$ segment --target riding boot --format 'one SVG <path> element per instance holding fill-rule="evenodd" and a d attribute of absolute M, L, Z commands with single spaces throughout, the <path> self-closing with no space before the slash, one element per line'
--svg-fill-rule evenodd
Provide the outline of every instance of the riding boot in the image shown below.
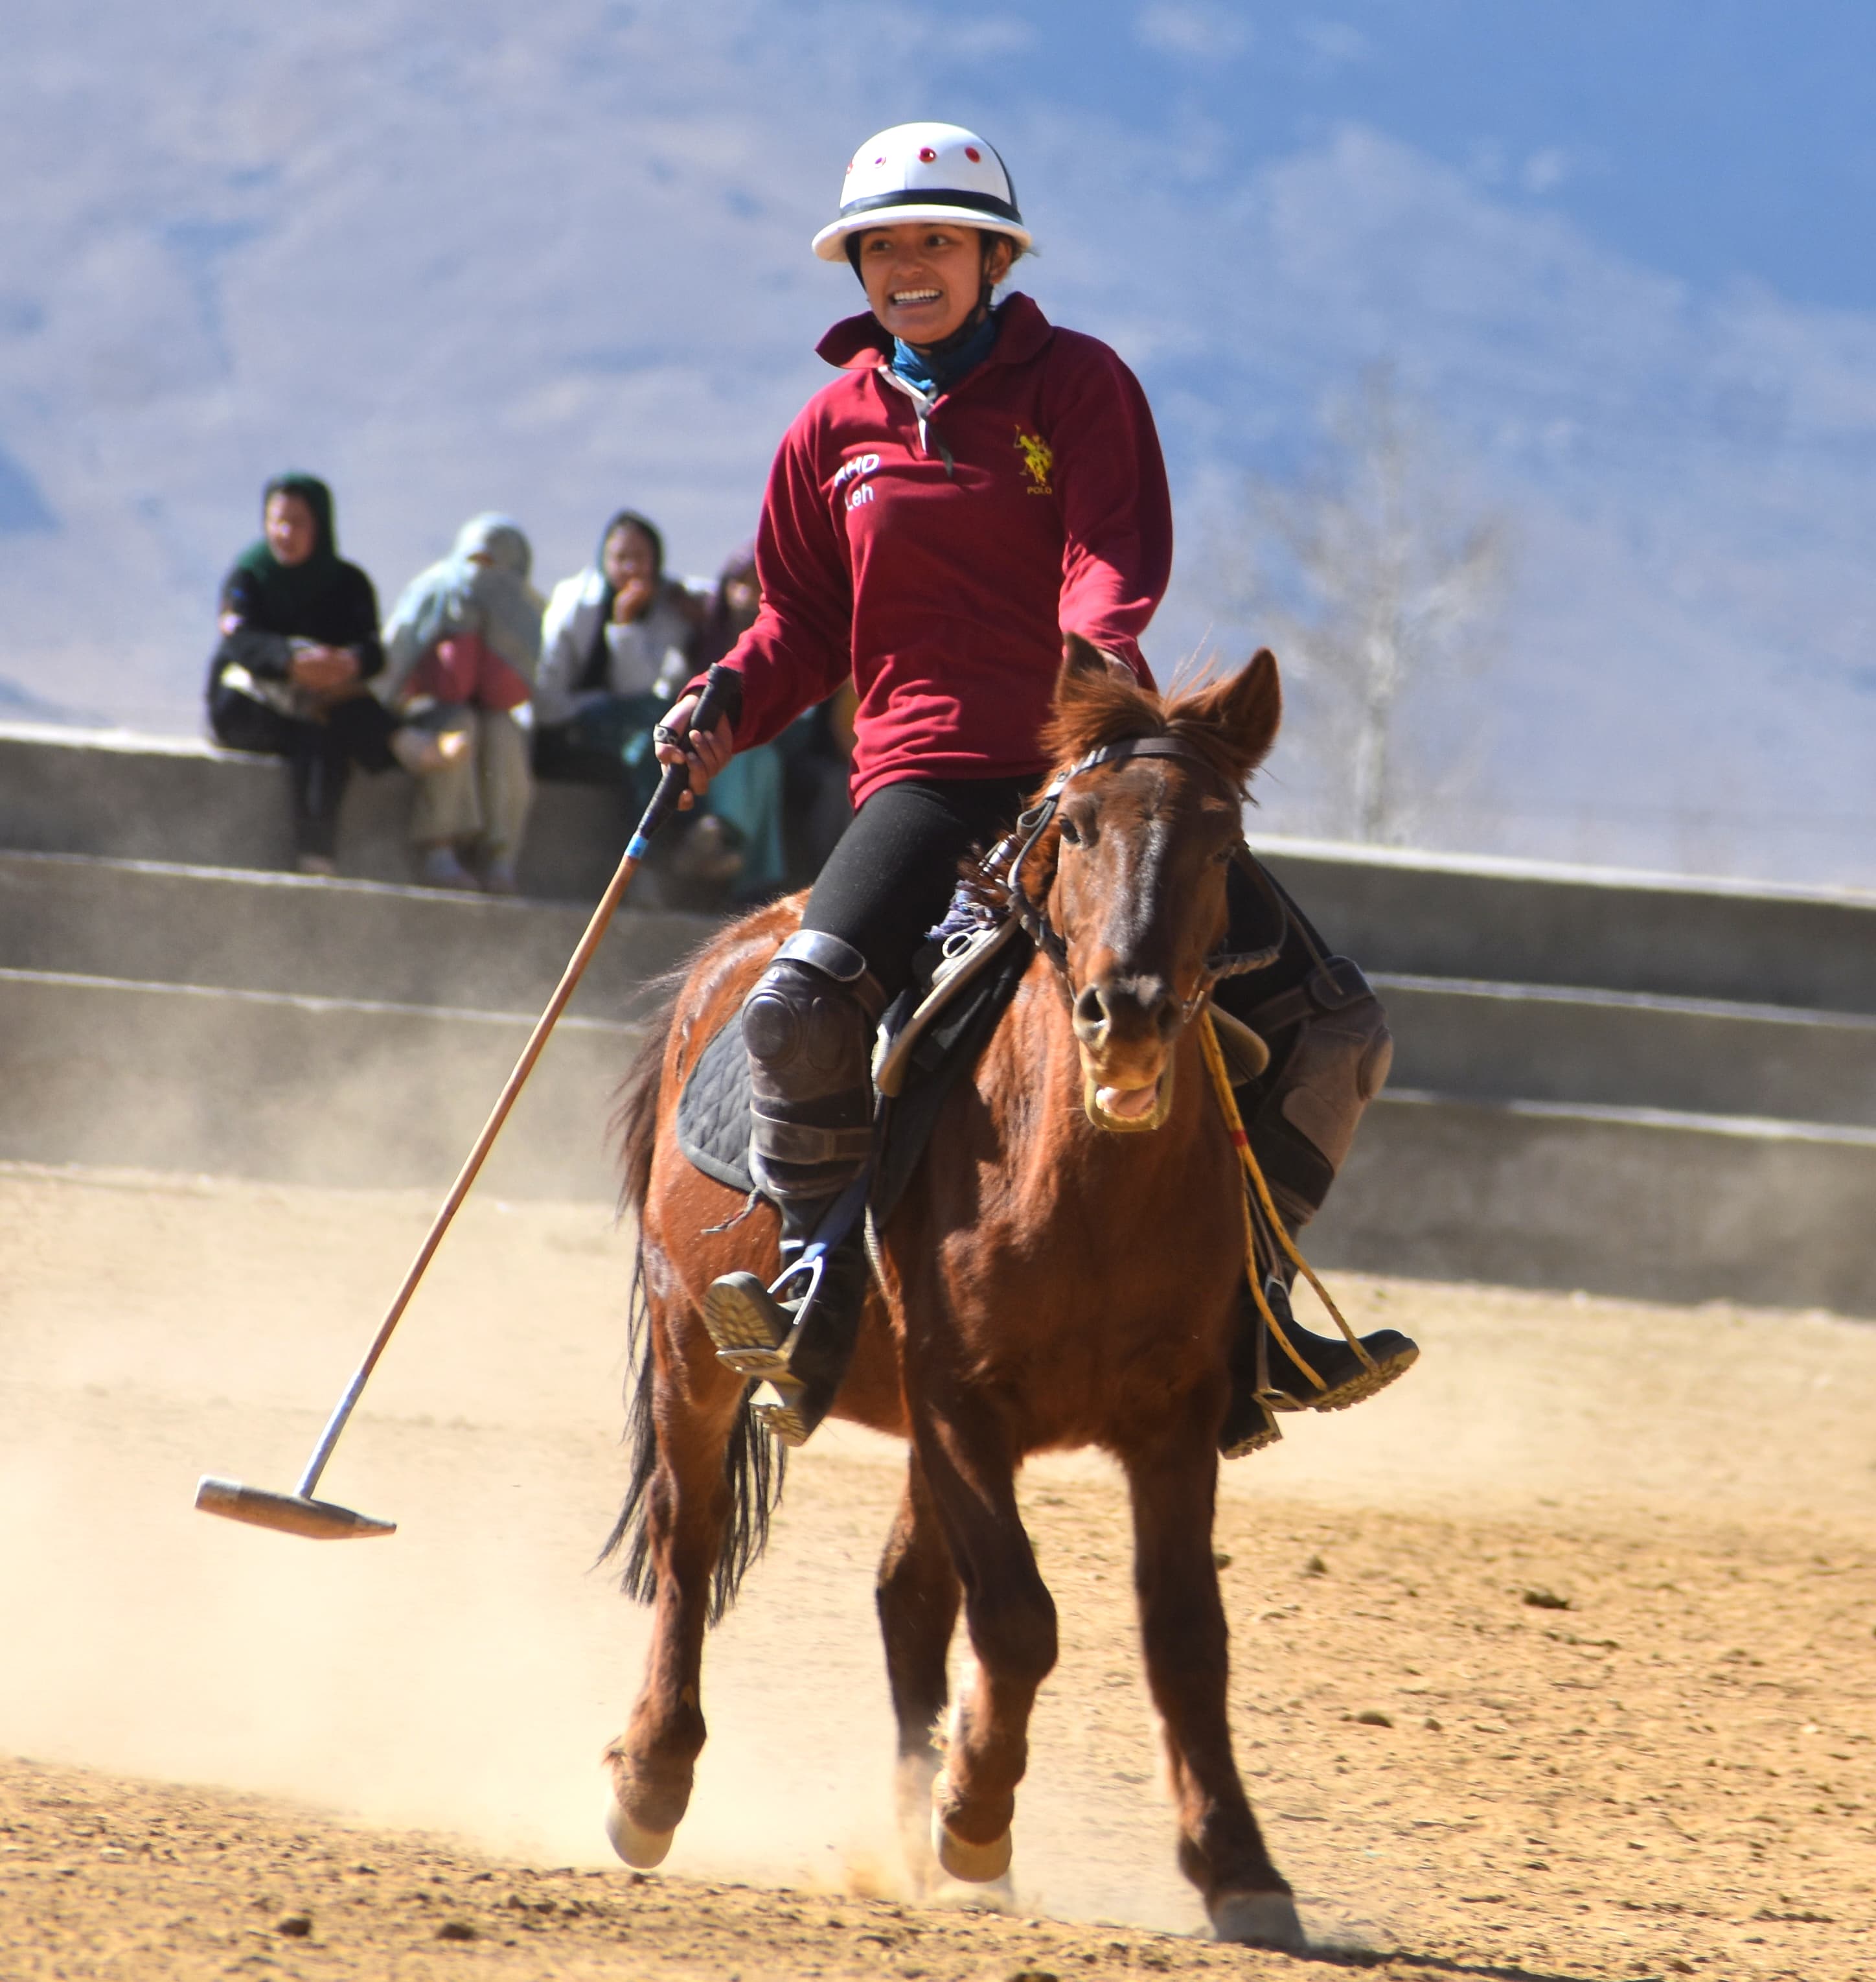
<path fill-rule="evenodd" d="M 741 1016 L 751 1076 L 751 1173 L 782 1213 L 781 1274 L 768 1286 L 750 1272 L 736 1271 L 715 1280 L 705 1296 L 704 1320 L 721 1360 L 741 1373 L 766 1381 L 773 1394 L 756 1399 L 755 1413 L 779 1440 L 801 1444 L 831 1408 L 851 1356 L 869 1278 L 861 1207 L 855 1205 L 849 1227 L 821 1252 L 814 1236 L 842 1193 L 864 1173 L 871 1149 L 871 1043 L 884 999 L 859 953 L 838 937 L 805 930 L 788 939 L 745 1001 Z"/>
<path fill-rule="evenodd" d="M 1284 1278 L 1271 1274 L 1264 1283 L 1265 1299 L 1284 1336 L 1321 1384 L 1304 1372 L 1264 1321 L 1247 1286 L 1241 1290 L 1239 1340 L 1248 1341 L 1254 1356 L 1258 1333 L 1265 1335 L 1267 1389 L 1263 1399 L 1272 1410 L 1341 1410 L 1365 1400 L 1405 1373 L 1418 1358 L 1418 1347 L 1408 1336 L 1389 1327 L 1360 1336 L 1361 1353 L 1340 1335 L 1326 1336 L 1305 1330 L 1296 1320 Z"/>
<path fill-rule="evenodd" d="M 1393 1049 L 1382 1007 L 1357 966 L 1347 958 L 1321 956 L 1301 916 L 1291 904 L 1291 939 L 1309 953 L 1297 961 L 1291 989 L 1253 1003 L 1251 977 L 1228 986 L 1232 1013 L 1256 1031 L 1272 1049 L 1269 1071 L 1234 1089 L 1251 1145 L 1284 1225 L 1293 1237 L 1318 1212 L 1350 1150 L 1361 1114 L 1385 1083 Z M 1397 1330 L 1383 1330 L 1360 1338 L 1365 1359 L 1343 1340 L 1302 1330 L 1291 1313 L 1288 1270 L 1266 1276 L 1265 1297 L 1285 1334 L 1321 1384 L 1306 1376 L 1262 1321 L 1248 1283 L 1241 1284 L 1239 1320 L 1230 1358 L 1232 1396 L 1219 1446 L 1228 1456 L 1273 1442 L 1278 1430 L 1269 1410 L 1340 1410 L 1364 1400 L 1405 1373 L 1418 1356 L 1418 1346 Z"/>
<path fill-rule="evenodd" d="M 705 1320 L 721 1360 L 740 1373 L 762 1380 L 751 1407 L 758 1421 L 782 1443 L 795 1447 L 805 1443 L 831 1409 L 851 1360 L 871 1273 L 864 1238 L 864 1212 L 822 1256 L 818 1277 L 809 1290 L 803 1256 L 818 1225 L 835 1200 L 785 1202 L 779 1300 L 752 1273 L 735 1272 L 714 1282 L 706 1296 Z"/>

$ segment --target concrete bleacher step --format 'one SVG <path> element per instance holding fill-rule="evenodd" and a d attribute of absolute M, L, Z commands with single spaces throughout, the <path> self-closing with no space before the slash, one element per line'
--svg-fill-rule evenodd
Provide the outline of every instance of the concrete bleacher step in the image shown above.
<path fill-rule="evenodd" d="M 1395 1085 L 1457 1099 L 1622 1106 L 1706 1115 L 1788 1119 L 1876 1129 L 1876 1016 L 1526 984 L 1501 984 L 1374 973 L 1396 1043 Z"/>
<path fill-rule="evenodd" d="M 0 968 L 0 1157 L 232 1173 L 295 1182 L 365 1187 L 444 1186 L 459 1168 L 529 1034 L 532 1018 L 488 1012 L 136 981 L 68 973 Z M 491 1156 L 482 1187 L 508 1196 L 610 1199 L 617 1190 L 607 1130 L 615 1093 L 640 1037 L 628 1025 L 569 1016 L 558 1026 Z"/>
<path fill-rule="evenodd" d="M 1648 1110 L 1518 1101 L 1476 1102 L 1391 1089 L 1369 1112 L 1336 1192 L 1303 1241 L 1312 1263 L 1322 1266 L 1599 1293 L 1679 1303 L 1715 1300 L 1876 1316 L 1876 1256 L 1869 1209 L 1876 1200 L 1876 1129 Z"/>
<path fill-rule="evenodd" d="M 278 759 L 225 751 L 196 739 L 0 723 L 0 847 L 205 866 L 284 871 L 294 866 L 285 767 Z M 538 786 L 518 868 L 522 891 L 533 898 L 596 901 L 619 860 L 633 822 L 621 792 L 598 788 L 547 783 Z M 403 884 L 415 878 L 408 832 L 413 780 L 396 771 L 354 778 L 340 812 L 338 849 L 339 869 L 347 877 Z M 638 893 L 648 903 L 658 897 L 659 877 L 644 875 Z"/>
<path fill-rule="evenodd" d="M 155 982 L 521 1013 L 539 1011 L 554 988 L 586 924 L 590 909 L 558 903 L 504 899 L 401 886 L 72 854 L 0 853 L 0 966 Z M 597 1017 L 624 1018 L 640 985 L 674 966 L 718 926 L 705 917 L 642 913 L 628 898 L 588 969 L 571 1009 Z"/>
<path fill-rule="evenodd" d="M 1258 843 L 1333 947 L 1358 958 L 1378 982 L 1398 1043 L 1393 1086 L 1368 1115 L 1345 1176 L 1308 1243 L 1324 1264 L 1678 1299 L 1726 1298 L 1876 1314 L 1876 896 L 1284 841 Z M 208 1170 L 357 1186 L 446 1185 L 471 1143 L 615 864 L 628 824 L 614 792 L 543 786 L 521 869 L 531 899 L 494 902 L 408 886 L 408 779 L 360 779 L 345 803 L 338 883 L 291 876 L 283 768 L 190 741 L 1 727 L 0 955 L 0 1156 Z M 495 1152 L 485 1186 L 500 1195 L 613 1196 L 605 1126 L 615 1088 L 635 1048 L 634 989 L 708 936 L 709 920 L 655 913 L 655 876 L 637 886 Z"/>
<path fill-rule="evenodd" d="M 73 856 L 0 853 L 0 966 L 165 983 L 526 1015 L 543 1005 L 585 925 L 585 912 L 563 905 L 491 899 L 405 887 Z M 1876 1126 L 1876 1017 L 1541 986 L 1495 984 L 1375 973 L 1397 1041 L 1396 1084 L 1461 1099 L 1554 1100 Z M 716 926 L 704 918 L 638 913 L 625 908 L 616 919 L 571 1008 L 594 1018 L 626 1019 L 639 986 L 691 952 Z"/>
<path fill-rule="evenodd" d="M 1504 983 L 1557 986 L 1849 1013 L 1876 1014 L 1876 893 L 1645 874 L 1590 867 L 1261 837 L 1252 840 L 1333 946 L 1377 972 Z M 0 847 L 218 868 L 282 871 L 292 866 L 284 768 L 278 761 L 228 752 L 195 739 L 0 723 Z M 617 792 L 547 783 L 538 786 L 521 859 L 521 883 L 530 897 L 592 903 L 615 866 L 631 824 Z M 341 817 L 340 867 L 348 877 L 398 884 L 412 879 L 408 835 L 412 781 L 395 773 L 355 779 Z M 656 906 L 657 876 L 634 884 L 641 906 Z"/>
<path fill-rule="evenodd" d="M 1667 876 L 1542 863 L 1253 836 L 1252 843 L 1330 943 L 1375 973 L 1576 988 L 1845 1013 L 1876 1014 L 1876 892 Z"/>
<path fill-rule="evenodd" d="M 1867 1207 L 1876 1199 L 1876 1129 L 1529 1101 L 1472 1102 L 1395 1089 L 1371 1110 L 1345 1177 L 1306 1243 L 1319 1265 L 1683 1300 L 1716 1298 L 1876 1314 Z M 528 1033 L 528 1020 L 505 1015 L 0 969 L 0 1039 L 6 1042 L 0 1157 L 228 1173 L 358 1187 L 445 1186 L 467 1151 Z M 498 1196 L 610 1199 L 618 1184 L 607 1129 L 617 1085 L 638 1044 L 630 1026 L 570 1017 L 558 1029 L 492 1156 L 481 1187 Z"/>

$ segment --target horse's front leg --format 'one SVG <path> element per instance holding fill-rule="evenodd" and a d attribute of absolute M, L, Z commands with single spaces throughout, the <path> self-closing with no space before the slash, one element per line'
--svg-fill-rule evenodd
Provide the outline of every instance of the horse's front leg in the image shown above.
<path fill-rule="evenodd" d="M 930 1884 L 931 1788 L 941 1763 L 935 1736 L 948 1700 L 948 1654 L 960 1603 L 960 1584 L 916 1451 L 910 1454 L 905 1491 L 878 1568 L 876 1599 L 897 1728 L 896 1800 L 902 1846 L 915 1881 L 921 1889 Z"/>
<path fill-rule="evenodd" d="M 1215 1424 L 1196 1406 L 1189 1423 L 1176 1423 L 1151 1451 L 1122 1454 L 1131 1490 L 1135 1551 L 1135 1577 L 1149 1687 L 1161 1721 L 1178 1811 L 1180 1868 L 1198 1889 L 1219 1939 L 1295 1950 L 1305 1941 L 1288 1886 L 1271 1863 L 1235 1764 L 1228 1715 L 1228 1637 L 1211 1548 L 1216 1476 Z"/>
<path fill-rule="evenodd" d="M 1040 1575 L 1018 1507 L 1010 1445 L 989 1405 L 952 1390 L 939 1405 L 922 1390 L 913 1409 L 915 1443 L 940 1527 L 963 1587 L 967 1628 L 975 1658 L 975 1672 L 953 1707 L 943 1767 L 932 1786 L 931 1837 L 940 1864 L 952 1877 L 975 1884 L 996 1880 L 1008 1869 L 1016 1789 L 1026 1769 L 1028 1723 L 1037 1691 L 1057 1660 L 1055 1606 Z"/>
<path fill-rule="evenodd" d="M 743 1403 L 745 1384 L 716 1360 L 699 1317 L 675 1300 L 666 1308 L 653 1296 L 650 1321 L 650 1416 L 638 1433 L 655 1441 L 655 1464 L 643 1510 L 648 1569 L 655 1584 L 653 1627 L 644 1683 L 625 1732 L 605 1751 L 611 1784 L 605 1824 L 614 1847 L 628 1864 L 647 1869 L 663 1861 L 691 1797 L 695 1763 L 708 1734 L 700 1700 L 701 1663 L 711 1584 L 734 1497 L 725 1457 Z"/>

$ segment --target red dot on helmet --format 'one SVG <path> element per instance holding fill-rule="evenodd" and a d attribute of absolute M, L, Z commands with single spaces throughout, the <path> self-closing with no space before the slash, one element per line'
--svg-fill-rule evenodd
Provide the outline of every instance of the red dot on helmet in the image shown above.
<path fill-rule="evenodd" d="M 929 163 L 936 162 L 938 156 L 936 150 L 930 146 L 921 147 L 918 155 L 921 162 Z"/>
<path fill-rule="evenodd" d="M 966 146 L 965 150 L 965 156 L 972 162 L 981 162 L 981 153 L 975 146 Z"/>

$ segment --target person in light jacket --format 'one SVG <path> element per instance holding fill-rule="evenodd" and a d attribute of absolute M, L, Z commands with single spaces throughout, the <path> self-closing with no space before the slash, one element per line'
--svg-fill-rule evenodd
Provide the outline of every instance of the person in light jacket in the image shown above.
<path fill-rule="evenodd" d="M 449 556 L 425 569 L 405 588 L 385 630 L 387 699 L 440 733 L 468 736 L 474 746 L 462 757 L 422 779 L 412 824 L 423 881 L 428 885 L 466 889 L 478 883 L 463 855 L 475 862 L 482 887 L 493 894 L 515 892 L 515 864 L 532 794 L 528 742 L 515 713 L 528 702 L 540 659 L 542 602 L 529 581 L 532 554 L 527 537 L 510 518 L 483 513 L 463 525 Z"/>
<path fill-rule="evenodd" d="M 594 564 L 555 586 L 544 620 L 544 654 L 534 696 L 535 769 L 545 779 L 624 786 L 634 817 L 648 800 L 661 774 L 650 732 L 696 664 L 700 641 L 709 639 L 717 609 L 665 574 L 663 538 L 654 524 L 638 512 L 621 509 L 606 522 Z M 773 751 L 759 750 L 713 794 L 709 808 L 692 822 L 674 848 L 670 870 L 674 878 L 708 892 L 733 886 L 738 899 L 760 899 L 781 886 L 780 766 Z"/>

